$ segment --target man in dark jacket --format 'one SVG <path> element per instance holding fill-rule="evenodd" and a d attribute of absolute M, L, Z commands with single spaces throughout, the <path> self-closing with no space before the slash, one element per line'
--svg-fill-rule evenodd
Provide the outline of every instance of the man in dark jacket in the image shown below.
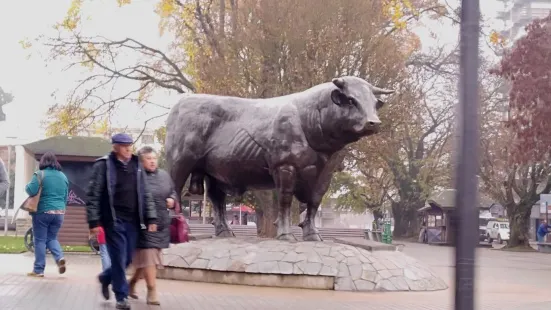
<path fill-rule="evenodd" d="M 112 266 L 100 274 L 99 278 L 102 288 L 102 293 L 105 299 L 109 299 L 109 286 L 111 283 L 117 302 L 116 309 L 131 309 L 128 300 L 128 285 L 125 272 L 130 263 L 136 246 L 138 229 L 156 231 L 156 211 L 153 199 L 144 181 L 145 174 L 142 166 L 136 155 L 132 154 L 133 139 L 126 134 L 117 134 L 112 137 L 113 152 L 97 160 L 93 167 L 92 175 L 87 192 L 87 218 L 91 234 L 98 234 L 100 223 L 105 231 L 106 242 Z"/>

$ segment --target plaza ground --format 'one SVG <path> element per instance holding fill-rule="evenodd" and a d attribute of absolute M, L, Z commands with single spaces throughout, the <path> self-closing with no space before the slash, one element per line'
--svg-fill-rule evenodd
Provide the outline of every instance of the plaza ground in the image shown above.
<path fill-rule="evenodd" d="M 394 292 L 382 293 L 355 293 L 328 291 L 316 291 L 238 286 L 159 280 L 161 307 L 147 306 L 143 299 L 133 302 L 133 309 L 261 309 L 314 310 L 357 309 L 384 310 L 388 309 L 435 310 L 453 309 L 453 303 L 454 249 L 449 247 L 431 246 L 413 243 L 407 243 L 404 249 L 405 253 L 425 262 L 449 284 L 450 289 L 444 291 L 407 293 Z M 0 309 L 114 309 L 114 302 L 106 302 L 101 299 L 95 276 L 100 270 L 99 256 L 71 254 L 67 256 L 69 264 L 68 272 L 64 276 L 57 275 L 53 262 L 49 260 L 45 279 L 26 278 L 25 273 L 31 269 L 33 258 L 31 254 L 0 254 Z M 478 309 L 483 310 L 534 310 L 551 308 L 551 255 L 536 253 L 526 253 L 506 252 L 481 247 L 477 252 L 477 266 L 476 285 Z M 143 284 L 139 287 L 140 296 L 145 296 L 145 288 Z"/>

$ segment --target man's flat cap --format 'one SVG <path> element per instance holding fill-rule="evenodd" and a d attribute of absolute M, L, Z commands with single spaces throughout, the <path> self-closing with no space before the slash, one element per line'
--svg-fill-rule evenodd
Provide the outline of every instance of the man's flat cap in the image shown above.
<path fill-rule="evenodd" d="M 112 144 L 133 144 L 133 139 L 127 134 L 123 133 L 119 133 L 112 136 Z"/>

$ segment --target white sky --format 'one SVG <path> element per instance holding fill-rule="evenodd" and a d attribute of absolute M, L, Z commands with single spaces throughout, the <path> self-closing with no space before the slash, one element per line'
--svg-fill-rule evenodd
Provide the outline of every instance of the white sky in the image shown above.
<path fill-rule="evenodd" d="M 55 36 L 57 32 L 51 27 L 64 18 L 71 0 L 40 1 L 0 0 L 0 87 L 16 96 L 14 101 L 4 109 L 9 118 L 4 124 L 0 123 L 0 145 L 4 137 L 15 137 L 19 140 L 35 140 L 43 137 L 43 130 L 41 123 L 49 106 L 57 102 L 63 103 L 66 92 L 75 85 L 75 81 L 86 76 L 78 72 L 61 72 L 62 64 L 45 63 L 38 53 L 47 54 L 47 49 L 35 44 L 32 49 L 33 55 L 27 60 L 30 51 L 21 49 L 20 40 L 36 38 L 40 35 Z M 95 0 L 82 9 L 91 19 L 85 22 L 84 34 L 97 34 L 113 39 L 132 37 L 152 46 L 162 48 L 168 44 L 170 37 L 159 38 L 157 24 L 158 18 L 153 11 L 156 0 L 133 0 L 133 4 L 119 9 L 115 0 Z M 163 112 L 155 109 L 141 110 L 132 104 L 128 104 L 119 108 L 119 112 L 113 118 L 114 126 L 142 127 L 144 120 Z M 429 37 L 430 30 L 437 34 L 438 41 L 452 43 L 457 40 L 457 29 L 450 26 L 428 25 L 432 29 L 419 29 L 423 48 L 429 48 L 435 41 Z M 486 18 L 494 18 L 496 11 L 503 8 L 497 0 L 481 0 L 482 12 Z M 158 94 L 153 98 L 163 105 L 170 105 L 177 102 L 178 94 Z M 161 126 L 164 120 L 160 119 L 149 126 L 155 128 Z M 57 90 L 57 99 L 50 95 Z M 458 0 L 447 0 L 452 5 Z"/>

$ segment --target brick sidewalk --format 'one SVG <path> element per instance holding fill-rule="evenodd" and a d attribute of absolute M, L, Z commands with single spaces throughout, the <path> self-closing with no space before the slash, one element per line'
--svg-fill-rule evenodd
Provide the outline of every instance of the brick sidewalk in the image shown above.
<path fill-rule="evenodd" d="M 138 288 L 141 299 L 133 302 L 133 309 L 182 309 L 213 310 L 218 309 L 239 310 L 278 310 L 282 309 L 321 310 L 353 309 L 388 310 L 443 310 L 452 309 L 453 291 L 406 293 L 395 292 L 383 293 L 360 293 L 282 289 L 211 284 L 160 280 L 159 285 L 161 307 L 148 307 L 143 299 L 145 295 L 145 287 L 143 283 Z M 35 309 L 83 310 L 102 309 L 114 309 L 114 301 L 106 302 L 102 300 L 95 277 L 100 268 L 99 257 L 81 256 L 70 256 L 67 274 L 60 276 L 56 274 L 53 262 L 49 260 L 45 278 L 41 279 L 25 277 L 25 273 L 32 264 L 32 256 L 28 255 L 0 255 L 0 309 L 28 310 Z M 494 287 L 490 290 L 479 288 L 477 297 L 479 302 L 477 310 L 549 310 L 551 305 L 551 295 L 546 287 L 534 289 L 510 283 L 508 287 Z"/>
<path fill-rule="evenodd" d="M 195 309 L 200 310 L 223 309 L 233 310 L 254 309 L 270 310 L 289 309 L 320 310 L 351 309 L 390 310 L 404 309 L 413 310 L 440 310 L 453 309 L 446 294 L 404 293 L 378 293 L 366 294 L 358 293 L 352 294 L 323 291 L 307 291 L 274 289 L 213 285 L 167 281 L 160 281 L 162 307 L 148 307 L 142 299 L 133 302 L 133 309 Z M 113 302 L 104 302 L 100 295 L 98 285 L 91 280 L 79 278 L 74 279 L 55 277 L 41 279 L 29 278 L 23 275 L 2 275 L 0 279 L 0 309 L 57 309 L 62 310 L 77 309 L 81 310 L 104 309 L 114 309 Z M 500 301 L 481 303 L 477 309 L 484 310 L 530 310 L 549 309 L 549 302 L 513 302 L 504 300 Z M 140 287 L 140 294 L 144 295 L 144 288 Z"/>

